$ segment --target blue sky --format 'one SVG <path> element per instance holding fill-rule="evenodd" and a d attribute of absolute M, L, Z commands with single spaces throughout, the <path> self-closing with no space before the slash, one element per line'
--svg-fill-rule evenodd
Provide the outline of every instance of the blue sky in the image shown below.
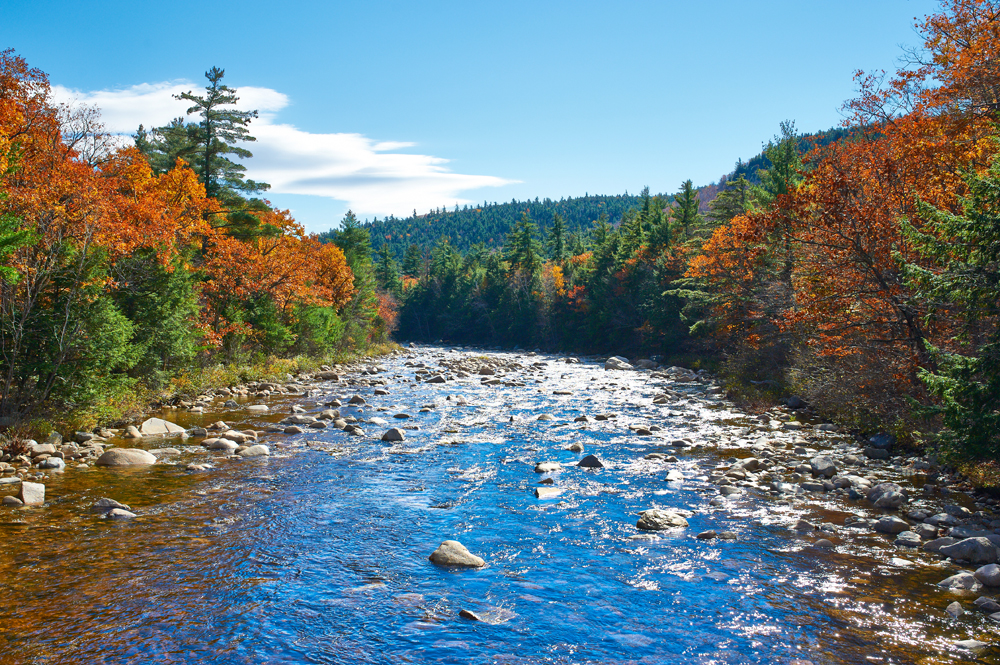
<path fill-rule="evenodd" d="M 179 113 L 169 94 L 204 85 L 203 73 L 213 65 L 226 69 L 226 83 L 241 90 L 245 102 L 264 113 L 252 130 L 259 137 L 249 169 L 275 186 L 268 198 L 316 232 L 335 226 L 350 205 L 363 218 L 467 202 L 636 192 L 647 184 L 655 192 L 674 192 L 685 178 L 704 185 L 731 170 L 736 159 L 752 157 L 785 119 L 795 120 L 799 130 L 812 131 L 839 124 L 841 104 L 854 93 L 853 71 L 895 68 L 902 46 L 919 44 L 913 20 L 937 9 L 935 0 L 643 2 L 260 2 L 178 2 L 6 0 L 0 10 L 0 48 L 10 47 L 49 75 L 61 98 L 102 105 L 110 129 L 131 131 L 141 121 L 154 126 Z"/>

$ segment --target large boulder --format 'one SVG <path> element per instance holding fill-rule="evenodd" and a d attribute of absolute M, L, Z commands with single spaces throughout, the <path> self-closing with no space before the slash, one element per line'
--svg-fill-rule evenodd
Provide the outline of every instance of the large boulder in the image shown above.
<path fill-rule="evenodd" d="M 1000 587 L 1000 565 L 994 563 L 983 566 L 976 570 L 974 575 L 978 581 L 989 587 Z"/>
<path fill-rule="evenodd" d="M 45 500 L 45 484 L 22 481 L 19 494 L 17 498 L 26 506 L 30 506 L 43 505 Z"/>
<path fill-rule="evenodd" d="M 180 435 L 186 432 L 184 428 L 174 423 L 158 418 L 149 418 L 141 424 L 138 431 L 143 436 L 157 436 Z"/>
<path fill-rule="evenodd" d="M 908 496 L 904 490 L 897 484 L 893 483 L 879 483 L 870 489 L 867 494 L 868 500 L 875 504 L 876 507 L 887 509 L 896 509 L 908 501 Z"/>
<path fill-rule="evenodd" d="M 629 364 L 626 358 L 618 356 L 612 356 L 605 361 L 605 370 L 629 370 L 633 369 L 633 365 Z"/>
<path fill-rule="evenodd" d="M 938 583 L 939 586 L 951 589 L 976 591 L 980 589 L 981 585 L 971 573 L 964 571 L 947 578 Z"/>
<path fill-rule="evenodd" d="M 465 567 L 481 567 L 485 565 L 485 561 L 481 558 L 471 553 L 464 545 L 457 541 L 451 540 L 446 540 L 429 556 L 429 560 L 433 563 L 440 566 Z"/>
<path fill-rule="evenodd" d="M 823 476 L 829 478 L 834 476 L 837 472 L 837 468 L 833 461 L 828 456 L 816 456 L 809 462 L 812 473 L 817 476 Z"/>
<path fill-rule="evenodd" d="M 990 540 L 984 537 L 965 538 L 954 544 L 942 546 L 938 551 L 945 556 L 955 559 L 965 560 L 975 564 L 987 564 L 998 563 L 998 549 Z"/>
<path fill-rule="evenodd" d="M 906 521 L 894 516 L 888 516 L 880 519 L 875 523 L 874 528 L 877 532 L 894 535 L 909 531 L 910 525 Z"/>
<path fill-rule="evenodd" d="M 649 509 L 642 513 L 636 525 L 639 529 L 648 530 L 663 530 L 684 528 L 688 527 L 688 523 L 686 519 L 678 513 L 672 511 L 660 509 Z"/>
<path fill-rule="evenodd" d="M 119 448 L 112 448 L 103 453 L 96 461 L 96 466 L 117 467 L 150 465 L 156 463 L 157 459 L 154 455 L 144 450 L 139 449 Z"/>

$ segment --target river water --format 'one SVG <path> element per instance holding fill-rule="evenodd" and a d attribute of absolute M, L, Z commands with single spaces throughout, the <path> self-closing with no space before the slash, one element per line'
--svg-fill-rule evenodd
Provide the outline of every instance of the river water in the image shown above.
<path fill-rule="evenodd" d="M 45 508 L 0 509 L 0 663 L 796 663 L 969 663 L 952 645 L 962 639 L 996 640 L 995 624 L 980 613 L 953 619 L 942 611 L 953 600 L 972 601 L 933 585 L 957 569 L 934 554 L 899 550 L 884 536 L 838 529 L 833 550 L 809 548 L 812 538 L 788 530 L 800 516 L 839 527 L 851 515 L 874 516 L 874 508 L 827 495 L 796 505 L 751 490 L 710 507 L 719 490 L 707 482 L 707 473 L 734 457 L 747 457 L 761 437 L 781 437 L 705 393 L 705 385 L 650 378 L 649 372 L 607 372 L 597 363 L 566 364 L 556 357 L 490 353 L 489 357 L 522 364 L 502 378 L 513 385 L 483 386 L 478 375 L 438 385 L 414 381 L 414 365 L 479 357 L 486 352 L 425 348 L 380 362 L 390 395 L 374 396 L 372 387 L 324 386 L 315 396 L 271 399 L 272 415 L 256 417 L 241 409 L 168 416 L 188 427 L 218 421 L 264 429 L 287 415 L 293 403 L 318 413 L 332 396 L 362 395 L 369 405 L 341 410 L 360 419 L 385 418 L 388 426 L 366 425 L 367 437 L 351 437 L 336 429 L 266 437 L 273 454 L 265 459 L 218 459 L 210 472 L 188 473 L 186 463 L 211 458 L 195 440 L 170 442 L 184 454 L 149 468 L 132 470 L 72 469 L 50 476 Z M 652 506 L 690 510 L 689 528 L 637 540 L 636 513 Z M 438 569 L 426 557 L 446 539 L 456 539 L 488 562 L 482 569 Z M 126 522 L 103 521 L 87 510 L 102 495 L 129 504 L 140 517 Z M 601 470 L 575 467 L 582 455 L 565 449 L 576 441 L 606 464 Z M 406 425 L 406 442 L 389 445 L 379 440 L 384 429 Z M 548 476 L 563 494 L 540 501 L 533 490 Z M 735 532 L 736 540 L 698 540 L 695 534 L 710 529 Z M 555 474 L 535 474 L 539 460 L 566 464 Z M 837 437 L 809 438 L 816 450 L 845 443 Z M 667 387 L 674 392 L 669 405 L 652 405 L 652 397 Z M 636 436 L 627 426 L 660 426 L 653 436 Z M 643 459 L 652 451 L 676 455 L 677 463 Z M 606 421 L 574 423 L 583 414 L 615 414 Z M 665 482 L 669 469 L 681 471 L 684 481 Z M 461 619 L 460 610 L 471 610 L 484 621 Z M 669 445 L 684 438 L 696 446 Z M 978 662 L 996 662 L 987 651 Z"/>

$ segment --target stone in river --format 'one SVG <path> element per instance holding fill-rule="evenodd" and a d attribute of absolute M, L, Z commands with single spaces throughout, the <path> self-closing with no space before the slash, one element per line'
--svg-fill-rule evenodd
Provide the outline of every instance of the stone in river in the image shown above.
<path fill-rule="evenodd" d="M 477 615 L 472 611 L 464 609 L 459 612 L 459 616 L 462 618 L 473 621 L 481 622 L 483 620 Z"/>
<path fill-rule="evenodd" d="M 834 547 L 834 543 L 827 539 L 820 539 L 811 544 L 811 548 L 822 549 L 831 549 Z"/>
<path fill-rule="evenodd" d="M 409 414 L 403 413 L 398 413 L 393 415 L 394 418 L 399 419 L 408 419 L 411 417 Z"/>
<path fill-rule="evenodd" d="M 9 496 L 4 496 L 2 500 L 0 500 L 0 505 L 11 507 L 17 507 L 25 505 L 21 500 L 14 496 L 7 495 Z"/>
<path fill-rule="evenodd" d="M 405 440 L 405 435 L 402 429 L 396 428 L 391 428 L 385 432 L 381 440 L 384 442 L 400 442 Z"/>
<path fill-rule="evenodd" d="M 438 374 L 426 380 L 426 383 L 439 384 L 444 384 L 447 380 L 442 374 Z"/>
<path fill-rule="evenodd" d="M 1000 587 L 1000 565 L 996 564 L 988 564 L 977 569 L 974 574 L 977 580 L 989 587 Z"/>
<path fill-rule="evenodd" d="M 561 465 L 556 462 L 541 462 L 536 465 L 534 471 L 537 473 L 549 473 L 558 471 L 561 469 Z"/>
<path fill-rule="evenodd" d="M 22 481 L 19 494 L 17 498 L 26 506 L 43 505 L 45 501 L 45 484 Z"/>
<path fill-rule="evenodd" d="M 965 560 L 975 564 L 984 564 L 997 563 L 998 557 L 998 549 L 990 540 L 984 537 L 965 538 L 956 543 L 940 547 L 938 551 L 943 555 L 951 558 Z"/>
<path fill-rule="evenodd" d="M 112 448 L 103 453 L 96 461 L 97 466 L 117 467 L 150 465 L 156 463 L 157 459 L 154 455 L 144 450 L 139 449 L 119 448 Z"/>
<path fill-rule="evenodd" d="M 548 414 L 543 414 L 539 416 L 538 416 L 537 420 L 540 421 L 551 421 L 555 419 L 550 415 Z"/>
<path fill-rule="evenodd" d="M 542 499 L 553 498 L 561 494 L 563 490 L 559 488 L 546 486 L 547 487 L 536 487 L 534 493 L 537 498 Z"/>
<path fill-rule="evenodd" d="M 589 416 L 585 415 L 575 417 L 574 422 L 581 422 L 586 423 L 591 422 L 592 419 Z"/>
<path fill-rule="evenodd" d="M 814 475 L 827 477 L 828 478 L 832 477 L 837 473 L 837 468 L 833 461 L 828 456 L 818 456 L 811 459 L 809 464 L 810 464 L 811 471 Z"/>
<path fill-rule="evenodd" d="M 359 395 L 355 395 L 349 400 L 348 404 L 353 405 L 366 405 L 366 400 Z"/>
<path fill-rule="evenodd" d="M 703 539 L 706 540 L 713 539 L 717 537 L 717 532 L 713 530 L 708 530 L 700 533 L 695 536 L 699 539 Z"/>
<path fill-rule="evenodd" d="M 287 427 L 283 430 L 285 434 L 301 434 L 305 431 L 300 427 L 294 425 Z"/>
<path fill-rule="evenodd" d="M 237 454 L 241 457 L 246 458 L 269 456 L 270 452 L 268 446 L 262 444 L 259 444 L 248 447 Z"/>
<path fill-rule="evenodd" d="M 139 432 L 142 436 L 159 436 L 183 434 L 185 432 L 184 428 L 174 423 L 158 418 L 149 418 L 140 425 Z"/>
<path fill-rule="evenodd" d="M 984 650 L 988 646 L 986 643 L 972 639 L 957 641 L 953 645 L 960 650 L 977 653 Z"/>
<path fill-rule="evenodd" d="M 955 601 L 948 605 L 946 609 L 946 613 L 953 617 L 958 617 L 964 614 L 965 611 L 959 601 Z"/>
<path fill-rule="evenodd" d="M 209 450 L 216 450 L 229 452 L 235 450 L 239 447 L 238 443 L 227 438 L 210 438 L 205 440 L 201 443 Z"/>
<path fill-rule="evenodd" d="M 440 566 L 461 567 L 481 567 L 485 565 L 485 561 L 481 558 L 471 553 L 464 545 L 457 541 L 453 540 L 446 540 L 429 556 L 429 560 L 433 563 Z"/>
<path fill-rule="evenodd" d="M 981 584 L 976 580 L 973 574 L 966 572 L 960 572 L 941 581 L 937 584 L 939 586 L 951 589 L 961 589 L 975 591 L 981 588 Z"/>
<path fill-rule="evenodd" d="M 796 531 L 812 531 L 816 529 L 816 526 L 804 520 L 800 519 L 791 527 L 791 530 Z"/>
<path fill-rule="evenodd" d="M 588 455 L 580 460 L 577 466 L 587 468 L 604 468 L 604 464 L 594 455 Z"/>
<path fill-rule="evenodd" d="M 635 434 L 641 436 L 652 436 L 652 431 L 646 428 L 639 427 L 634 430 Z"/>
<path fill-rule="evenodd" d="M 911 531 L 904 531 L 899 534 L 893 544 L 897 546 L 916 548 L 920 547 L 921 543 L 921 539 L 919 535 Z"/>
<path fill-rule="evenodd" d="M 137 517 L 136 514 L 127 510 L 119 508 L 114 508 L 104 513 L 103 518 L 115 520 L 130 519 Z"/>
<path fill-rule="evenodd" d="M 131 510 L 130 506 L 108 498 L 101 498 L 93 504 L 90 509 L 93 512 L 107 512 L 113 509 Z"/>
<path fill-rule="evenodd" d="M 724 486 L 720 488 L 720 493 L 724 496 L 730 496 L 742 494 L 742 490 L 740 488 L 732 486 Z"/>
<path fill-rule="evenodd" d="M 895 535 L 909 530 L 910 526 L 906 521 L 894 516 L 888 516 L 880 519 L 874 524 L 874 530 L 881 533 Z"/>
<path fill-rule="evenodd" d="M 584 447 L 582 443 L 576 442 L 570 445 L 567 449 L 568 451 L 575 452 L 579 453 L 584 451 Z"/>
<path fill-rule="evenodd" d="M 133 425 L 128 425 L 126 431 L 122 436 L 122 438 L 129 439 L 139 439 L 143 436 L 139 429 Z"/>
<path fill-rule="evenodd" d="M 281 421 L 284 424 L 298 425 L 309 424 L 317 420 L 315 417 L 306 415 L 292 415 Z"/>
<path fill-rule="evenodd" d="M 267 405 L 259 404 L 257 405 L 252 405 L 247 407 L 247 410 L 252 413 L 265 413 L 269 411 L 269 407 Z"/>
<path fill-rule="evenodd" d="M 38 464 L 38 468 L 43 469 L 59 470 L 65 468 L 65 463 L 63 459 L 55 457 L 50 457 L 43 460 Z"/>
<path fill-rule="evenodd" d="M 977 599 L 974 604 L 978 611 L 984 612 L 990 614 L 1000 612 L 1000 603 L 997 603 L 993 598 L 985 597 L 985 596 Z"/>
<path fill-rule="evenodd" d="M 868 500 L 875 504 L 876 507 L 888 509 L 894 509 L 899 507 L 908 501 L 907 493 L 898 485 L 894 483 L 880 483 L 868 491 L 867 496 Z"/>
<path fill-rule="evenodd" d="M 650 509 L 643 512 L 636 525 L 639 528 L 645 530 L 663 530 L 679 528 L 686 528 L 688 524 L 687 520 L 681 515 L 672 511 L 660 509 Z"/>
<path fill-rule="evenodd" d="M 684 480 L 683 474 L 676 470 L 670 470 L 667 474 L 665 480 L 668 482 L 678 482 Z"/>
<path fill-rule="evenodd" d="M 317 420 L 308 424 L 307 427 L 314 429 L 326 429 L 328 425 L 326 421 Z"/>

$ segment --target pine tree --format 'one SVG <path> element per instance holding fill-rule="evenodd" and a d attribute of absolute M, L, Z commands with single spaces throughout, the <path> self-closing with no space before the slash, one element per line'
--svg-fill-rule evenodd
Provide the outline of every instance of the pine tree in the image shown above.
<path fill-rule="evenodd" d="M 547 248 L 549 251 L 549 257 L 558 262 L 563 261 L 566 255 L 566 236 L 565 222 L 562 216 L 558 213 L 554 213 L 552 225 L 547 240 Z"/>
<path fill-rule="evenodd" d="M 195 95 L 190 91 L 174 96 L 179 100 L 186 100 L 193 103 L 187 110 L 188 115 L 197 114 L 202 118 L 195 135 L 197 154 L 192 164 L 205 186 L 208 196 L 225 199 L 239 198 L 240 193 L 258 193 L 268 189 L 269 185 L 245 179 L 244 174 L 246 167 L 229 159 L 228 154 L 244 159 L 252 157 L 253 153 L 237 144 L 255 141 L 248 128 L 251 120 L 258 117 L 257 111 L 241 111 L 234 108 L 238 101 L 237 91 L 221 83 L 226 72 L 216 66 L 204 74 L 209 82 L 204 96 Z"/>

